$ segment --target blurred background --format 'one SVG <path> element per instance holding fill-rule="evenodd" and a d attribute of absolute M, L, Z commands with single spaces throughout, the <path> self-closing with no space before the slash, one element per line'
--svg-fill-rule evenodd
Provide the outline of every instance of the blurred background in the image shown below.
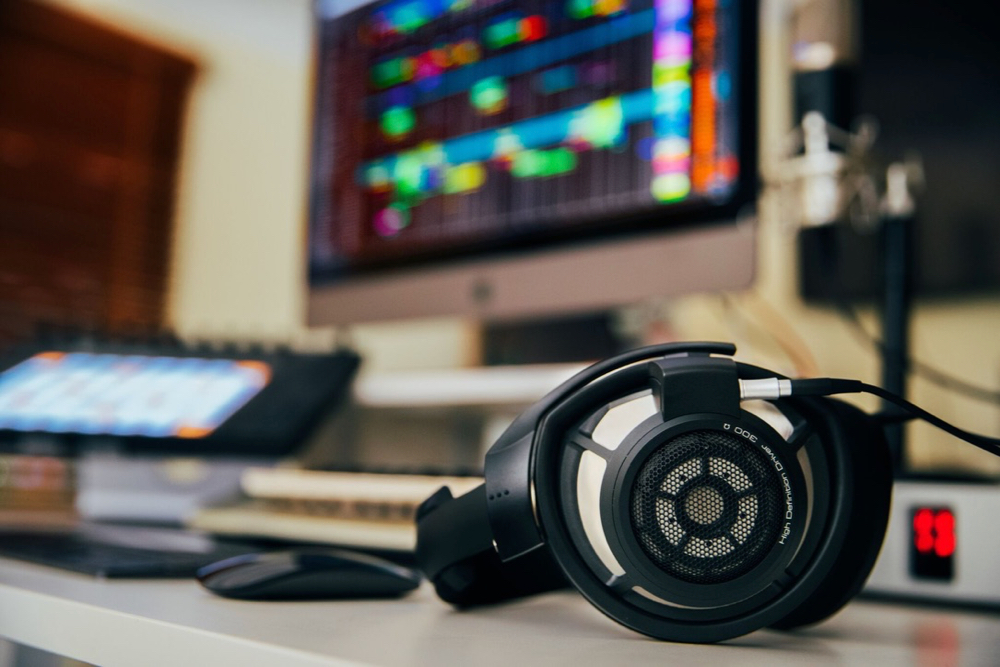
<path fill-rule="evenodd" d="M 471 317 L 421 318 L 335 328 L 306 326 L 306 226 L 315 40 L 311 1 L 63 0 L 37 3 L 7 0 L 0 6 L 15 26 L 5 28 L 0 125 L 0 342 L 31 337 L 39 327 L 95 327 L 124 333 L 166 329 L 183 337 L 294 341 L 323 346 L 345 332 L 364 359 L 364 371 L 473 366 L 483 362 L 483 322 Z M 919 223 L 931 231 L 919 239 L 921 253 L 971 257 L 976 250 L 995 266 L 987 244 L 997 226 L 992 157 L 976 168 L 952 169 L 989 155 L 998 133 L 989 117 L 997 66 L 996 49 L 977 37 L 977 2 L 946 10 L 930 2 L 875 9 L 863 2 L 870 26 L 864 36 L 871 63 L 861 57 L 860 9 L 851 2 L 772 0 L 762 6 L 759 154 L 763 173 L 770 174 L 787 156 L 788 137 L 796 126 L 795 73 L 844 63 L 854 82 L 838 90 L 872 91 L 893 80 L 894 107 L 874 98 L 849 100 L 845 130 L 876 102 L 893 115 L 882 123 L 879 148 L 896 160 L 922 149 L 947 155 L 926 167 L 926 192 L 948 191 L 966 202 L 965 210 L 929 209 Z M 811 371 L 878 380 L 879 356 L 828 303 L 809 303 L 800 288 L 799 217 L 780 187 L 764 187 L 758 208 L 759 231 L 754 283 L 746 290 L 655 299 L 614 310 L 614 321 L 635 340 L 668 334 L 679 339 L 735 340 L 745 358 L 794 373 L 779 338 L 811 358 Z M 987 271 L 947 285 L 954 271 L 917 295 L 912 311 L 911 356 L 985 387 L 997 387 L 1000 362 L 996 339 L 1000 316 L 996 282 Z M 909 397 L 960 424 L 989 431 L 999 426 L 996 403 L 972 401 L 936 386 L 913 376 Z M 920 466 L 955 460 L 996 470 L 995 463 L 967 447 L 932 446 L 923 426 L 913 426 L 913 458 Z M 939 46 L 918 53 L 898 35 L 928 26 L 940 34 Z M 939 230 L 967 225 L 958 252 L 939 243 Z M 869 301 L 858 306 L 871 332 L 879 328 Z M 11 30 L 28 32 L 38 52 L 10 39 Z M 128 69 L 128 78 L 108 77 L 103 66 Z M 107 47 L 85 33 L 92 30 L 111 35 Z M 972 228 L 956 217 L 979 214 Z M 59 40 L 80 44 L 71 54 Z M 965 52 L 946 51 L 965 42 Z"/>

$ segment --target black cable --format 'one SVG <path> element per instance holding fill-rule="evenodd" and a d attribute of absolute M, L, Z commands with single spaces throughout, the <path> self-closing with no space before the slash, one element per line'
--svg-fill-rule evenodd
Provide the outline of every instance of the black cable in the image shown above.
<path fill-rule="evenodd" d="M 995 455 L 1000 457 L 1000 439 L 988 437 L 966 431 L 953 425 L 899 396 L 880 387 L 855 380 L 824 378 L 818 379 L 791 380 L 791 395 L 803 395 L 824 396 L 848 393 L 869 393 L 891 403 L 917 418 L 921 419 L 957 438 Z"/>
<path fill-rule="evenodd" d="M 837 271 L 842 261 L 840 244 L 828 238 L 818 259 L 820 275 L 824 279 L 822 297 L 831 301 L 840 316 L 863 341 L 865 345 L 873 346 L 883 359 L 887 358 L 885 341 L 867 330 L 849 300 Z M 978 401 L 996 404 L 1000 404 L 1000 391 L 973 384 L 907 355 L 905 355 L 906 372 L 919 376 L 937 386 Z"/>
<path fill-rule="evenodd" d="M 884 426 L 888 426 L 905 423 L 911 421 L 917 417 L 906 412 L 894 408 L 889 410 L 885 410 L 871 414 L 871 417 Z"/>
<path fill-rule="evenodd" d="M 941 419 L 901 397 L 885 390 L 878 386 L 863 384 L 863 391 L 883 399 L 915 415 L 919 418 L 944 431 L 979 448 L 998 456 L 1000 456 L 1000 439 L 993 438 L 969 432 L 959 428 Z"/>
<path fill-rule="evenodd" d="M 995 390 L 972 384 L 948 373 L 911 357 L 907 356 L 906 361 L 908 369 L 914 374 L 919 376 L 937 386 L 975 400 L 983 402 L 1000 404 L 1000 391 Z M 846 301 L 839 301 L 837 310 L 846 321 L 864 338 L 866 343 L 875 347 L 883 356 L 885 352 L 885 342 L 866 330 L 855 310 Z"/>

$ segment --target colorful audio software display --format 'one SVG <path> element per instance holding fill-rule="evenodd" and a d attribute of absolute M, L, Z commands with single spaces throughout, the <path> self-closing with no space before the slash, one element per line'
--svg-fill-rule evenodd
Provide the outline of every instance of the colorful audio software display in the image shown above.
<path fill-rule="evenodd" d="M 391 0 L 343 11 L 341 2 L 320 2 L 321 23 L 313 203 L 313 268 L 335 269 L 490 246 L 531 234 L 566 234 L 687 203 L 724 201 L 735 192 L 738 176 L 738 3 L 733 0 Z"/>
<path fill-rule="evenodd" d="M 121 436 L 201 438 L 207 436 L 268 384 L 272 372 L 267 364 L 256 361 L 107 354 L 47 352 L 35 355 L 0 374 L 0 429 L 57 433 L 103 434 Z"/>

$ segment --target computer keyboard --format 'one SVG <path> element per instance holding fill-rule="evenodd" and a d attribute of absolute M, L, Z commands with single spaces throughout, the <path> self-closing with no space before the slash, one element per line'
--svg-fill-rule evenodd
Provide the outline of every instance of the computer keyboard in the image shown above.
<path fill-rule="evenodd" d="M 0 531 L 0 556 L 107 578 L 191 578 L 200 567 L 225 558 L 258 550 L 250 543 L 213 540 L 179 530 L 174 531 L 136 527 L 86 527 L 62 532 L 16 531 Z"/>

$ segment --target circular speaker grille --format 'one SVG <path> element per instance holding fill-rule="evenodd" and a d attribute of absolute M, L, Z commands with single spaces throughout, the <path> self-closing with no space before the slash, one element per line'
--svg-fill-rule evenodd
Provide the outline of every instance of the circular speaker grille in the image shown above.
<path fill-rule="evenodd" d="M 745 574 L 762 562 L 777 541 L 784 523 L 784 486 L 774 465 L 764 453 L 744 440 L 723 432 L 700 430 L 681 435 L 661 445 L 643 464 L 632 486 L 630 514 L 633 532 L 646 555 L 663 571 L 684 581 L 701 584 L 725 583 Z"/>

